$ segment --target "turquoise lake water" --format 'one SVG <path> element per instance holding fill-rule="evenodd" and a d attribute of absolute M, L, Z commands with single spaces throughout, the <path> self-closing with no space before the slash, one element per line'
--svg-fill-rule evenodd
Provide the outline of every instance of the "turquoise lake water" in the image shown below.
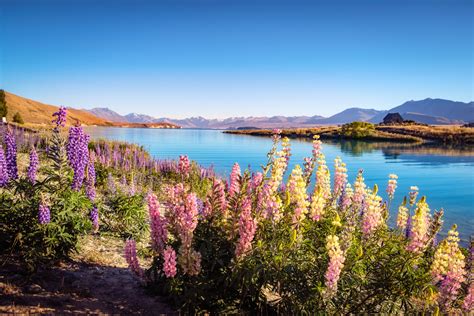
<path fill-rule="evenodd" d="M 412 185 L 419 186 L 420 196 L 425 195 L 432 210 L 443 208 L 445 212 L 444 233 L 452 224 L 457 223 L 464 244 L 474 232 L 474 148 L 447 148 L 384 143 L 374 143 L 350 141 L 336 142 L 323 142 L 323 149 L 328 165 L 333 173 L 333 160 L 339 155 L 347 165 L 349 180 L 352 184 L 359 168 L 363 169 L 366 182 L 370 187 L 378 183 L 381 194 L 385 198 L 385 189 L 389 173 L 395 173 L 399 176 L 395 202 L 392 207 L 390 222 L 393 223 L 396 215 L 396 208 Z M 201 130 L 185 129 L 175 130 L 89 127 L 86 131 L 95 139 L 101 138 L 131 142 L 142 145 L 156 158 L 175 159 L 180 155 L 186 154 L 192 159 L 204 166 L 213 166 L 218 173 L 224 176 L 228 175 L 234 162 L 238 162 L 242 169 L 249 166 L 254 171 L 266 162 L 266 154 L 271 146 L 271 138 L 226 134 L 216 130 Z M 302 164 L 303 158 L 311 155 L 312 146 L 310 140 L 298 139 L 291 139 L 292 155 L 290 162 L 290 170 L 296 164 Z"/>

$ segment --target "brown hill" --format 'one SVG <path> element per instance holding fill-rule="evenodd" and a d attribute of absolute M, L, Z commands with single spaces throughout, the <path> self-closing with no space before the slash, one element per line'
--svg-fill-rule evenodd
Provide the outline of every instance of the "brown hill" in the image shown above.
<path fill-rule="evenodd" d="M 7 121 L 12 121 L 13 115 L 18 112 L 19 112 L 26 124 L 43 125 L 50 125 L 52 120 L 52 114 L 58 110 L 58 106 L 49 105 L 13 94 L 5 91 L 5 99 L 8 109 Z M 72 124 L 78 121 L 84 125 L 112 125 L 107 121 L 97 117 L 86 111 L 68 108 L 67 123 Z"/>
<path fill-rule="evenodd" d="M 8 109 L 7 120 L 11 122 L 15 113 L 19 113 L 27 125 L 42 126 L 48 126 L 52 124 L 52 115 L 60 107 L 46 104 L 26 98 L 4 91 L 5 95 L 5 100 Z M 180 126 L 170 123 L 144 123 L 114 122 L 98 117 L 86 110 L 80 110 L 71 108 L 67 108 L 67 123 L 71 125 L 79 122 L 83 125 L 111 126 L 116 127 L 143 128 L 180 128 Z"/>

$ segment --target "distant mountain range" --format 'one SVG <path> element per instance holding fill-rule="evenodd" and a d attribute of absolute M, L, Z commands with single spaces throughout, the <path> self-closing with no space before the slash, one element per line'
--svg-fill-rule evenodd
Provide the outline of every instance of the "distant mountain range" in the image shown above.
<path fill-rule="evenodd" d="M 294 116 L 290 117 L 282 116 L 260 117 L 234 117 L 223 119 L 208 119 L 201 117 L 193 117 L 184 119 L 156 118 L 148 115 L 132 113 L 123 116 L 107 108 L 95 108 L 88 111 L 96 116 L 108 121 L 117 122 L 142 123 L 156 123 L 160 122 L 176 124 L 184 128 L 236 129 L 244 127 L 253 128 L 278 128 L 305 127 L 319 125 L 329 125 L 342 124 L 357 121 L 363 121 L 375 123 L 381 122 L 387 113 L 400 113 L 405 120 L 413 120 L 421 123 L 441 125 L 452 124 L 462 124 L 474 121 L 474 102 L 465 103 L 441 99 L 434 99 L 428 98 L 423 100 L 406 102 L 387 111 L 382 111 L 373 109 L 355 108 L 349 108 L 341 112 L 329 117 L 316 116 Z"/>

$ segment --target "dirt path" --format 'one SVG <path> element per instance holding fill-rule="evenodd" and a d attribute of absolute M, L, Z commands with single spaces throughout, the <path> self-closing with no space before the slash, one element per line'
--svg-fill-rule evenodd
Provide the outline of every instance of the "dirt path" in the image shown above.
<path fill-rule="evenodd" d="M 89 236 L 83 240 L 80 252 L 71 262 L 63 263 L 59 266 L 43 269 L 31 277 L 27 277 L 19 270 L 17 265 L 11 262 L 4 262 L 6 258 L 1 258 L 0 273 L 0 313 L 19 313 L 64 314 L 90 314 L 155 315 L 166 314 L 177 314 L 158 298 L 147 294 L 137 278 L 127 269 L 122 254 L 123 243 L 115 239 Z"/>

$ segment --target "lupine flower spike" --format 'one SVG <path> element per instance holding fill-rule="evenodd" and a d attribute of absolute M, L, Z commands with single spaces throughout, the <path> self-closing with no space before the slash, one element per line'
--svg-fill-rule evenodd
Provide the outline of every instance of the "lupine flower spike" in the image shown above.
<path fill-rule="evenodd" d="M 37 172 L 39 164 L 39 161 L 37 153 L 34 147 L 32 147 L 30 154 L 30 161 L 29 166 L 27 171 L 27 175 L 30 182 L 34 184 L 36 182 Z"/>

